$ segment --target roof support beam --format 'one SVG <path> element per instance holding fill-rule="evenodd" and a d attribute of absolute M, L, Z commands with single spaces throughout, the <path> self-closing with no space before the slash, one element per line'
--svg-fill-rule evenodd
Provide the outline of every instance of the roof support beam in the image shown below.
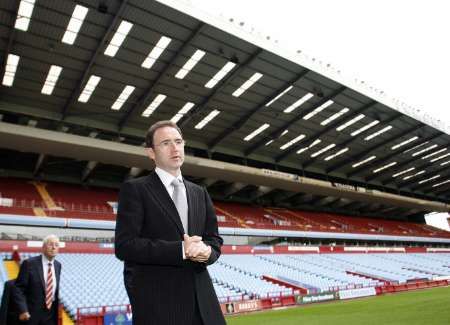
<path fill-rule="evenodd" d="M 403 132 L 395 137 L 390 138 L 375 146 L 365 151 L 361 154 L 354 160 L 355 162 L 366 157 L 370 152 L 384 147 L 388 144 L 392 142 L 393 139 L 398 139 L 404 136 L 412 133 L 419 130 L 425 126 L 423 123 L 422 125 L 414 126 Z M 373 165 L 375 163 L 380 164 L 391 159 L 393 157 L 397 156 L 398 153 L 395 149 L 392 153 L 379 159 L 376 159 L 370 163 Z M 367 169 L 367 165 L 362 165 L 362 166 L 347 174 L 347 177 L 351 177 Z M 412 143 L 403 148 L 402 150 L 407 150 L 417 145 L 416 143 Z M 344 164 L 350 163 L 353 161 L 349 159 L 344 162 Z M 333 165 L 333 171 L 335 169 Z"/>
<path fill-rule="evenodd" d="M 214 184 L 219 180 L 212 178 L 204 178 L 201 182 L 201 186 L 206 187 L 204 188 L 209 188 L 209 187 Z"/>
<path fill-rule="evenodd" d="M 313 143 L 317 139 L 326 134 L 342 123 L 342 120 L 346 119 L 348 120 L 352 118 L 344 115 L 333 121 L 326 127 L 319 132 L 315 134 L 310 136 L 310 140 L 306 142 L 301 142 L 295 145 L 288 149 L 282 154 L 277 157 L 277 159 L 282 159 L 287 156 L 288 156 L 297 151 L 302 147 L 307 147 Z M 356 116 L 365 111 L 375 106 L 378 102 L 373 101 L 369 103 L 352 112 L 352 116 Z"/>
<path fill-rule="evenodd" d="M 333 149 L 335 151 L 339 151 L 337 150 L 342 149 L 349 146 L 354 142 L 358 140 L 358 137 L 351 137 L 339 145 L 338 143 Z M 385 121 L 382 122 L 385 124 L 387 124 L 401 117 L 403 115 L 401 114 L 395 114 L 395 115 L 391 117 Z M 303 167 L 305 168 L 309 166 L 315 162 L 321 155 L 318 156 L 314 158 L 312 158 L 306 162 L 305 163 Z M 358 136 L 360 136 L 365 133 L 369 132 L 370 128 L 360 133 Z M 392 138 L 385 141 L 383 142 L 391 142 L 393 138 Z"/>
<path fill-rule="evenodd" d="M 272 197 L 272 203 L 273 201 L 274 205 L 278 205 L 282 202 L 284 202 L 298 195 L 306 195 L 303 193 L 294 192 L 278 190 L 278 193 L 276 194 Z"/>
<path fill-rule="evenodd" d="M 429 177 L 433 176 L 439 173 L 444 172 L 449 170 L 449 166 L 445 166 L 437 169 L 420 175 L 420 178 L 425 179 Z M 431 167 L 429 162 L 426 162 L 420 166 L 417 167 L 410 173 L 415 174 L 413 173 L 423 169 L 424 171 L 427 167 Z M 381 183 L 384 185 L 392 183 L 396 183 L 396 178 L 392 177 L 390 177 L 385 180 Z M 400 187 L 406 187 L 416 182 L 416 178 L 412 179 L 412 180 L 404 182 L 401 183 Z M 400 178 L 404 177 L 408 174 L 404 174 Z"/>
<path fill-rule="evenodd" d="M 258 186 L 255 190 L 250 193 L 249 198 L 252 202 L 253 201 L 265 195 L 274 190 L 274 188 L 266 186 Z"/>
<path fill-rule="evenodd" d="M 334 91 L 329 95 L 321 99 L 318 103 L 308 110 L 304 111 L 282 126 L 274 131 L 268 136 L 262 138 L 257 142 L 248 148 L 245 152 L 245 156 L 249 156 L 251 154 L 270 140 L 278 138 L 284 130 L 288 129 L 291 126 L 299 121 L 305 116 L 324 103 L 342 93 L 347 87 L 342 86 Z M 284 153 L 276 158 L 275 157 L 275 161 L 279 162 L 287 156 Z"/>
<path fill-rule="evenodd" d="M 301 73 L 278 89 L 265 99 L 264 102 L 258 105 L 253 109 L 248 112 L 245 116 L 239 119 L 238 121 L 228 128 L 227 128 L 218 136 L 214 139 L 208 144 L 209 150 L 212 150 L 229 135 L 243 127 L 248 120 L 249 120 L 256 114 L 261 110 L 265 108 L 265 105 L 279 94 L 288 87 L 295 84 L 301 80 L 310 70 L 306 69 L 301 72 Z"/>
<path fill-rule="evenodd" d="M 166 76 L 169 70 L 181 56 L 184 51 L 202 31 L 205 27 L 205 23 L 200 23 L 197 27 L 191 34 L 185 43 L 181 47 L 165 67 L 158 75 L 149 87 L 144 91 L 142 96 L 138 100 L 128 111 L 126 111 L 119 122 L 118 127 L 119 132 L 122 130 L 134 112 L 142 108 L 149 100 L 154 94 L 155 87 L 157 86 L 164 76 Z"/>
<path fill-rule="evenodd" d="M 395 165 L 395 168 L 398 169 L 411 163 L 415 161 L 428 154 L 429 153 L 425 152 L 410 159 Z M 381 171 L 366 178 L 366 182 L 369 182 L 374 179 L 386 173 L 391 172 L 391 170 L 390 169 L 386 169 Z M 427 141 L 431 141 L 441 136 L 442 134 L 443 133 L 426 138 L 424 141 L 421 142 Z"/>
<path fill-rule="evenodd" d="M 126 175 L 125 180 L 136 178 L 139 175 L 144 171 L 144 169 L 136 167 L 131 167 L 129 170 L 128 174 Z"/>
<path fill-rule="evenodd" d="M 121 16 L 123 12 L 128 0 L 122 0 L 121 4 L 114 17 L 109 25 L 109 26 L 98 45 L 94 53 L 91 57 L 85 69 L 81 78 L 78 82 L 76 88 L 72 92 L 69 98 L 64 105 L 61 110 L 61 116 L 62 114 L 61 120 L 65 120 L 67 116 L 68 110 L 73 103 L 74 103 L 76 98 L 79 94 L 82 88 L 91 72 L 92 66 L 94 65 L 95 61 L 103 47 L 104 44 L 109 37 L 116 23 Z"/>
<path fill-rule="evenodd" d="M 41 153 L 40 155 L 39 153 L 38 159 L 37 159 L 33 173 L 33 177 L 36 177 L 38 175 L 42 168 L 42 166 L 45 161 L 47 157 L 45 154 Z"/>
<path fill-rule="evenodd" d="M 197 105 L 182 118 L 178 124 L 181 128 L 185 126 L 192 118 L 206 108 L 208 105 L 220 91 L 222 89 L 227 85 L 246 68 L 261 54 L 263 50 L 259 47 L 252 55 L 247 58 L 245 62 L 223 79 L 214 87 L 212 91 L 207 97 L 203 99 L 201 103 Z"/>
<path fill-rule="evenodd" d="M 238 182 L 235 183 L 229 184 L 224 190 L 223 196 L 226 198 L 228 198 L 234 194 L 238 192 L 249 184 Z"/>
<path fill-rule="evenodd" d="M 98 162 L 96 161 L 89 161 L 86 165 L 82 173 L 81 181 L 82 183 L 86 182 L 86 181 L 92 173 L 94 169 L 95 169 L 98 164 Z"/>
<path fill-rule="evenodd" d="M 430 193 L 433 188 L 432 187 L 433 184 L 436 184 L 448 179 L 450 179 L 450 175 L 449 177 L 442 177 L 442 176 L 438 178 L 431 181 L 420 184 L 414 187 L 411 187 L 413 191 L 416 191 L 420 189 L 421 188 L 429 188 L 430 192 L 429 190 Z M 434 173 L 428 173 L 428 176 L 433 176 L 437 174 L 433 172 Z M 423 179 L 429 178 L 427 177 L 423 177 Z M 433 191 L 432 194 L 435 194 Z"/>
<path fill-rule="evenodd" d="M 338 162 L 325 171 L 327 174 L 332 172 L 341 167 L 350 164 L 348 163 L 356 162 L 362 159 L 367 157 L 368 155 L 374 151 L 384 147 L 388 144 L 391 143 L 393 138 L 390 138 L 365 150 L 356 157 L 352 158 L 347 158 Z M 421 128 L 423 126 L 415 126 L 397 135 L 396 137 L 400 137 L 404 134 L 413 132 Z M 398 154 L 395 150 L 392 154 L 388 155 L 389 158 L 383 158 L 379 160 L 382 161 L 389 159 L 394 156 Z M 357 171 L 353 171 L 346 175 L 350 177 L 357 173 Z M 367 168 L 367 166 L 362 167 L 356 169 L 361 170 Z"/>

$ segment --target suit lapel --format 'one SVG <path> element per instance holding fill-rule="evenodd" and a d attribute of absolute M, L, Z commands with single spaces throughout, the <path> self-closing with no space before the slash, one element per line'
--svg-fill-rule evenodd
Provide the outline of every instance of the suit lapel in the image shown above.
<path fill-rule="evenodd" d="M 59 289 L 60 275 L 61 271 L 61 267 L 60 263 L 55 260 L 54 262 L 54 266 L 56 278 L 56 291 L 60 290 Z"/>
<path fill-rule="evenodd" d="M 160 205 L 161 209 L 166 212 L 167 216 L 173 221 L 181 235 L 184 233 L 183 227 L 179 216 L 174 203 L 160 179 L 158 175 L 153 171 L 148 177 L 148 181 L 149 191 L 154 198 L 156 202 Z"/>
<path fill-rule="evenodd" d="M 195 218 L 197 214 L 196 210 L 197 210 L 195 194 L 191 183 L 183 178 L 185 186 L 187 198 L 188 206 L 188 232 L 190 236 L 197 233 L 197 224 Z"/>

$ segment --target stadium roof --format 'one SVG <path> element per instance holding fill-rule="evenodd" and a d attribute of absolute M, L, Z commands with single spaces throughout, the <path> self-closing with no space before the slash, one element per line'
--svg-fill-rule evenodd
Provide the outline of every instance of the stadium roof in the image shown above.
<path fill-rule="evenodd" d="M 0 56 L 1 62 L 0 113 L 3 122 L 141 146 L 149 124 L 162 119 L 174 119 L 182 127 L 187 143 L 186 151 L 189 156 L 209 159 L 327 181 L 340 186 L 360 187 L 423 200 L 450 204 L 450 137 L 448 128 L 436 120 L 419 116 L 407 107 L 358 82 L 343 80 L 338 72 L 299 53 L 284 53 L 275 43 L 252 34 L 235 24 L 210 17 L 188 3 L 177 1 L 71 1 L 7 0 L 0 3 Z M 335 196 L 305 193 L 267 186 L 263 187 L 244 180 L 240 182 L 191 174 L 192 180 L 207 185 L 215 198 L 356 214 L 408 217 L 422 214 L 430 209 L 397 207 L 393 202 L 371 203 Z M 30 176 L 103 185 L 116 185 L 128 176 L 141 174 L 142 170 L 87 159 L 81 161 L 36 147 L 24 153 L 22 148 L 3 145 L 0 169 L 3 175 Z"/>

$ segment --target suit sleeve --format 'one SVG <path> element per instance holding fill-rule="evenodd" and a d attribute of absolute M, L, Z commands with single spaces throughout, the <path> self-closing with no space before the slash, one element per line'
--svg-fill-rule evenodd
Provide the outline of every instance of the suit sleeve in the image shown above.
<path fill-rule="evenodd" d="M 202 237 L 204 242 L 211 247 L 211 254 L 209 258 L 206 262 L 207 265 L 211 265 L 220 257 L 221 251 L 221 247 L 223 243 L 223 239 L 219 236 L 218 229 L 217 216 L 216 216 L 212 201 L 206 189 L 203 188 L 206 207 L 206 219 L 205 230 Z"/>
<path fill-rule="evenodd" d="M 12 290 L 12 297 L 20 313 L 28 312 L 28 308 L 27 304 L 26 297 L 27 288 L 29 283 L 30 269 L 29 260 L 24 260 L 20 268 L 18 276 L 15 283 L 16 290 Z"/>
<path fill-rule="evenodd" d="M 182 265 L 183 262 L 181 241 L 169 241 L 165 240 L 140 237 L 140 233 L 144 222 L 144 212 L 142 199 L 137 191 L 136 184 L 129 182 L 125 182 L 120 189 L 118 210 L 115 234 L 115 255 L 121 260 L 135 263 L 144 264 L 170 265 L 175 266 Z"/>

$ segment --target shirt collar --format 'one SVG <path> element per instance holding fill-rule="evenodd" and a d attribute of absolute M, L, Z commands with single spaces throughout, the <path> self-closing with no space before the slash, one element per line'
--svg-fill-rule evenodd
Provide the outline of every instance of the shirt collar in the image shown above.
<path fill-rule="evenodd" d="M 181 174 L 181 173 L 176 177 L 164 170 L 156 166 L 155 171 L 161 180 L 163 184 L 166 188 L 169 187 L 174 179 L 178 179 L 181 182 L 183 182 L 183 178 Z"/>

